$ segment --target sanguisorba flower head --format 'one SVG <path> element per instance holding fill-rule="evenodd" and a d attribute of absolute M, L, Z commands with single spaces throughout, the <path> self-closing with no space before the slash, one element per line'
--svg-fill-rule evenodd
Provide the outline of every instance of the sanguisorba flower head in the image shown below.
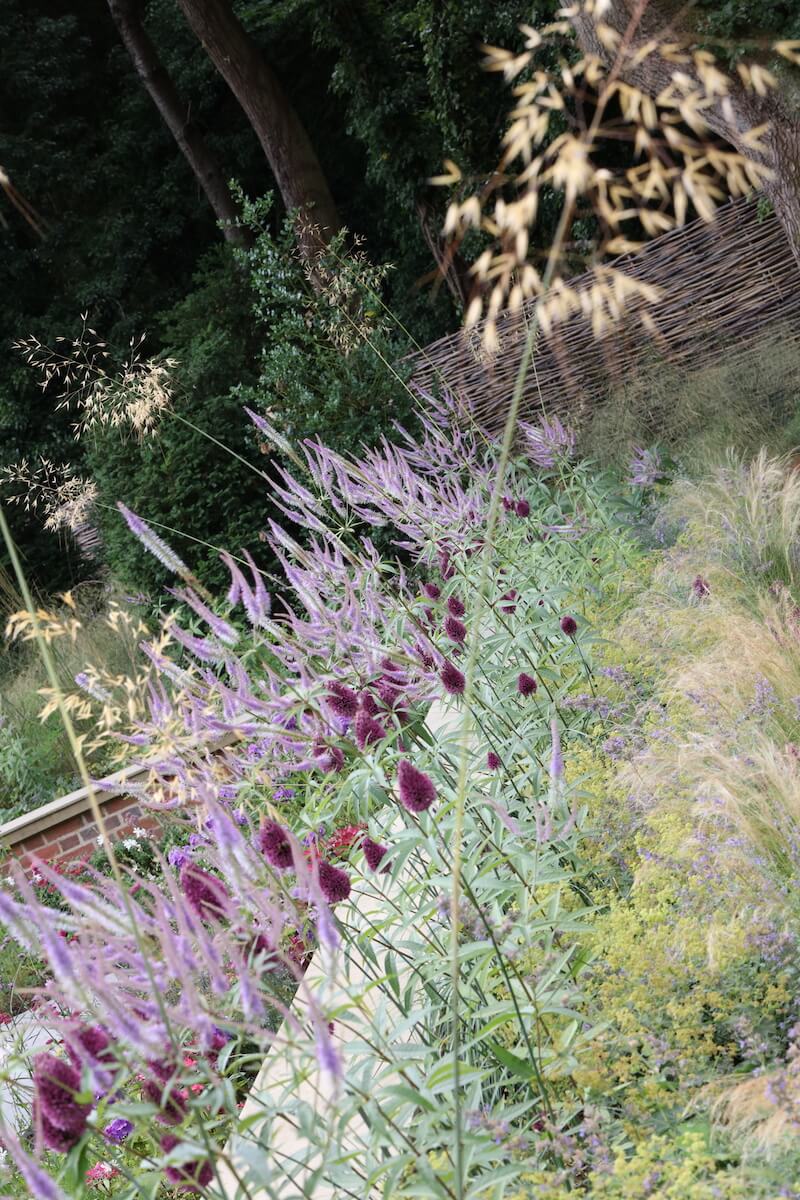
<path fill-rule="evenodd" d="M 182 867 L 180 875 L 181 888 L 188 902 L 202 920 L 218 919 L 226 914 L 229 897 L 227 890 L 221 880 L 190 861 Z"/>
<path fill-rule="evenodd" d="M 530 514 L 530 503 L 525 499 L 523 498 L 518 500 L 515 505 L 515 510 L 518 517 L 523 518 L 527 518 Z"/>
<path fill-rule="evenodd" d="M 497 770 L 501 765 L 501 760 L 497 754 L 493 751 L 489 751 L 487 755 L 487 766 L 489 770 Z"/>
<path fill-rule="evenodd" d="M 328 685 L 328 691 L 325 698 L 328 705 L 336 716 L 346 719 L 353 719 L 356 715 L 358 708 L 358 697 L 354 690 L 339 681 L 331 681 Z"/>
<path fill-rule="evenodd" d="M 379 867 L 382 873 L 388 872 L 388 865 L 381 867 L 382 861 L 388 852 L 388 848 L 368 837 L 364 837 L 361 844 L 366 864 L 371 871 L 379 871 Z"/>
<path fill-rule="evenodd" d="M 447 607 L 451 615 L 457 618 L 462 618 L 465 614 L 465 606 L 461 600 L 456 596 L 450 596 L 447 601 Z"/>
<path fill-rule="evenodd" d="M 351 891 L 351 883 L 349 877 L 345 871 L 324 860 L 320 860 L 318 867 L 318 874 L 320 889 L 328 903 L 334 904 L 348 898 Z"/>
<path fill-rule="evenodd" d="M 445 621 L 444 626 L 445 633 L 450 640 L 458 644 L 463 644 L 466 638 L 467 633 L 467 629 L 463 622 L 452 616 L 448 616 Z"/>
<path fill-rule="evenodd" d="M 446 661 L 440 671 L 440 678 L 446 691 L 451 695 L 463 695 L 466 681 L 464 675 L 450 662 Z"/>
<path fill-rule="evenodd" d="M 381 741 L 385 736 L 385 731 L 378 721 L 363 707 L 357 714 L 354 730 L 355 738 L 359 750 L 363 750 L 368 746 Z"/>
<path fill-rule="evenodd" d="M 213 1176 L 213 1168 L 210 1160 L 206 1159 L 182 1161 L 179 1165 L 168 1165 L 164 1172 L 166 1180 L 177 1187 L 181 1192 L 198 1192 L 209 1184 Z M 179 1145 L 180 1140 L 176 1135 L 168 1134 L 161 1138 L 160 1143 L 162 1151 L 168 1154 Z"/>
<path fill-rule="evenodd" d="M 264 823 L 259 830 L 258 843 L 260 850 L 270 864 L 278 870 L 290 869 L 293 865 L 293 857 L 291 841 L 286 831 L 278 822 L 270 820 Z"/>
<path fill-rule="evenodd" d="M 400 802 L 407 811 L 416 814 L 423 812 L 430 808 L 436 798 L 436 789 L 431 779 L 407 760 L 403 759 L 399 762 L 397 771 L 398 791 Z"/>
<path fill-rule="evenodd" d="M 535 693 L 537 689 L 537 682 L 532 676 L 522 671 L 518 676 L 517 685 L 517 689 L 521 696 L 527 697 Z"/>
<path fill-rule="evenodd" d="M 51 1148 L 61 1150 L 70 1149 L 84 1133 L 92 1104 L 78 1101 L 77 1097 L 81 1091 L 81 1077 L 79 1071 L 69 1062 L 47 1052 L 36 1055 L 33 1064 L 33 1079 L 37 1108 L 41 1118 L 45 1137 L 51 1129 L 67 1136 L 52 1135 Z"/>
<path fill-rule="evenodd" d="M 560 621 L 560 626 L 565 635 L 573 638 L 576 633 L 578 628 L 576 619 L 570 615 L 564 615 Z"/>
<path fill-rule="evenodd" d="M 441 596 L 441 590 L 439 586 L 431 582 L 426 582 L 423 586 L 423 591 L 428 598 L 435 600 Z"/>

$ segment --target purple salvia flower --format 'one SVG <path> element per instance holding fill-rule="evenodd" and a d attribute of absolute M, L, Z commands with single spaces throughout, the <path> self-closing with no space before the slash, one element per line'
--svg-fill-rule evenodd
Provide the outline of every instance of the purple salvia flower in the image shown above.
<path fill-rule="evenodd" d="M 174 846 L 169 851 L 167 855 L 167 862 L 178 870 L 192 861 L 191 854 L 182 846 Z M 190 843 L 194 844 L 201 843 L 205 840 L 198 835 L 194 834 L 190 836 Z M 193 843 L 191 841 L 192 837 L 197 840 Z"/>
<path fill-rule="evenodd" d="M 452 616 L 448 616 L 445 621 L 444 626 L 445 633 L 449 639 L 458 644 L 464 643 L 467 635 L 467 629 L 463 622 Z"/>
<path fill-rule="evenodd" d="M 184 578 L 190 575 L 189 569 L 178 556 L 147 524 L 143 519 L 139 517 L 119 501 L 117 507 L 122 514 L 131 531 L 148 551 L 161 562 L 166 569 Z"/>
<path fill-rule="evenodd" d="M 537 681 L 527 673 L 523 672 L 519 674 L 517 682 L 517 690 L 522 697 L 527 697 L 535 693 L 537 689 Z"/>
<path fill-rule="evenodd" d="M 134 1126 L 132 1122 L 125 1118 L 119 1117 L 113 1119 L 104 1129 L 104 1136 L 111 1142 L 115 1144 L 120 1144 L 134 1131 Z"/>
<path fill-rule="evenodd" d="M 268 862 L 277 869 L 285 870 L 293 867 L 293 855 L 291 841 L 286 831 L 278 822 L 268 821 L 261 826 L 258 837 L 258 845 Z"/>
<path fill-rule="evenodd" d="M 465 614 L 465 606 L 461 600 L 456 596 L 450 596 L 447 601 L 447 607 L 451 615 L 457 618 L 462 618 Z"/>
<path fill-rule="evenodd" d="M 318 865 L 318 874 L 320 889 L 327 902 L 332 905 L 348 898 L 351 890 L 350 879 L 345 871 L 321 859 Z"/>
<path fill-rule="evenodd" d="M 381 862 L 388 852 L 388 848 L 368 837 L 364 837 L 361 844 L 365 860 L 367 865 L 371 871 L 377 871 L 381 868 L 381 873 L 386 873 L 388 870 L 388 866 L 380 867 Z"/>
<path fill-rule="evenodd" d="M 359 749 L 363 751 L 366 747 L 382 740 L 386 735 L 382 726 L 366 711 L 362 708 L 356 718 L 354 731 L 356 743 Z"/>
<path fill-rule="evenodd" d="M 400 802 L 407 811 L 417 814 L 427 810 L 432 805 L 436 798 L 436 789 L 431 779 L 407 760 L 403 759 L 399 762 L 397 771 L 398 791 Z"/>

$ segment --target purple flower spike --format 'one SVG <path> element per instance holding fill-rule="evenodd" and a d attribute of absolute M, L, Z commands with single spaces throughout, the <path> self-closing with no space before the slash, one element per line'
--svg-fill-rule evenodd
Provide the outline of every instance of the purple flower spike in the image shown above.
<path fill-rule="evenodd" d="M 518 517 L 523 518 L 527 518 L 530 514 L 530 503 L 525 499 L 519 499 L 515 505 L 515 510 Z"/>
<path fill-rule="evenodd" d="M 437 600 L 441 595 L 441 590 L 437 584 L 428 582 L 423 585 L 423 590 L 427 597 L 433 600 Z"/>
<path fill-rule="evenodd" d="M 358 708 L 358 698 L 356 693 L 346 685 L 338 681 L 333 681 L 328 684 L 328 692 L 325 698 L 328 705 L 336 716 L 348 719 L 354 719 Z"/>
<path fill-rule="evenodd" d="M 381 863 L 388 851 L 388 848 L 365 836 L 362 842 L 362 848 L 365 860 L 367 865 L 371 871 L 378 871 Z M 388 866 L 381 867 L 381 873 L 386 873 L 388 870 Z"/>
<path fill-rule="evenodd" d="M 166 1167 L 164 1171 L 166 1180 L 177 1187 L 181 1192 L 198 1192 L 209 1184 L 213 1176 L 213 1168 L 211 1162 L 207 1159 L 184 1161 L 179 1165 Z M 162 1151 L 167 1154 L 178 1146 L 180 1139 L 174 1135 L 166 1135 L 161 1138 L 160 1144 Z"/>
<path fill-rule="evenodd" d="M 560 626 L 562 630 L 567 636 L 572 637 L 576 634 L 578 626 L 575 618 L 569 615 L 564 615 L 560 621 Z"/>
<path fill-rule="evenodd" d="M 320 888 L 328 903 L 333 904 L 347 899 L 351 891 L 350 879 L 345 871 L 321 859 L 318 870 Z"/>
<path fill-rule="evenodd" d="M 440 678 L 447 692 L 452 695 L 463 695 L 465 688 L 465 676 L 453 664 L 448 661 L 443 666 L 440 672 Z"/>
<path fill-rule="evenodd" d="M 523 672 L 518 675 L 517 686 L 519 692 L 523 697 L 527 697 L 535 693 L 537 689 L 537 681 L 527 673 Z"/>
<path fill-rule="evenodd" d="M 180 884 L 187 901 L 202 920 L 218 919 L 226 914 L 228 892 L 221 880 L 191 863 L 182 866 L 180 877 Z"/>
<path fill-rule="evenodd" d="M 461 621 L 450 615 L 446 620 L 444 626 L 445 632 L 448 638 L 458 644 L 461 644 L 466 640 L 467 628 Z"/>
<path fill-rule="evenodd" d="M 81 1090 L 81 1075 L 72 1064 L 49 1053 L 40 1053 L 35 1057 L 33 1065 L 33 1078 L 37 1104 L 43 1120 L 54 1130 L 70 1136 L 73 1145 L 84 1132 L 91 1109 L 91 1104 L 77 1102 L 75 1097 Z"/>
<path fill-rule="evenodd" d="M 280 870 L 290 869 L 293 865 L 293 858 L 291 842 L 285 830 L 278 822 L 268 821 L 261 827 L 258 837 L 259 848 L 269 863 L 274 867 Z"/>
<path fill-rule="evenodd" d="M 447 601 L 447 607 L 451 615 L 457 618 L 462 618 L 465 614 L 465 606 L 461 600 L 455 596 L 451 596 Z"/>
<path fill-rule="evenodd" d="M 359 750 L 364 750 L 367 746 L 381 741 L 385 736 L 385 730 L 368 712 L 363 709 L 358 713 L 355 723 L 355 739 Z"/>
<path fill-rule="evenodd" d="M 491 751 L 487 755 L 487 766 L 489 770 L 497 770 L 502 765 L 499 757 L 495 752 Z"/>
<path fill-rule="evenodd" d="M 401 760 L 398 766 L 397 776 L 399 797 L 401 803 L 409 812 L 417 814 L 427 810 L 432 805 L 436 798 L 436 791 L 433 783 L 429 777 L 415 767 L 408 760 Z"/>

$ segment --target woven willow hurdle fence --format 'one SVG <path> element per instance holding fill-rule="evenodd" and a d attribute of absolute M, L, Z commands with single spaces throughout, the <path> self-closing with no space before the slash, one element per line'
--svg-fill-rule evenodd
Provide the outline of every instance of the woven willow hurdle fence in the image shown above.
<path fill-rule="evenodd" d="M 532 363 L 525 381 L 520 415 L 534 420 L 544 412 L 579 414 L 602 400 L 617 385 L 660 364 L 697 369 L 748 351 L 772 333 L 800 341 L 800 273 L 777 216 L 761 214 L 757 199 L 741 199 L 724 204 L 712 225 L 698 220 L 653 239 L 638 254 L 621 256 L 608 265 L 660 290 L 659 301 L 647 305 L 636 299 L 599 339 L 586 316 L 577 313 L 555 326 L 550 336 L 537 334 Z M 533 304 L 514 314 L 505 314 L 498 320 L 499 350 L 490 356 L 482 348 L 482 325 L 443 338 L 410 357 L 412 382 L 423 389 L 446 388 L 467 400 L 474 415 L 488 430 L 501 429 L 517 375 Z M 590 270 L 568 283 L 585 292 L 597 278 Z"/>

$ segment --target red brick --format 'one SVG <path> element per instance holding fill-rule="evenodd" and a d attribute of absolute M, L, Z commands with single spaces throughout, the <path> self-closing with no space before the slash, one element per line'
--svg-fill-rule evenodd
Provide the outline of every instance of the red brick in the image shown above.
<path fill-rule="evenodd" d="M 59 844 L 62 852 L 67 852 L 79 846 L 80 842 L 79 834 L 75 833 L 71 833 L 65 837 L 59 836 Z"/>

